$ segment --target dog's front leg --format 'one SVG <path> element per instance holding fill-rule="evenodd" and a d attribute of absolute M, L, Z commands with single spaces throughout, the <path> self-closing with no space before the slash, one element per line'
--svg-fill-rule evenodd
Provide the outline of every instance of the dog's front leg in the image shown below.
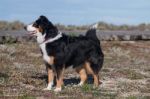
<path fill-rule="evenodd" d="M 54 74 L 52 69 L 48 68 L 48 84 L 47 88 L 44 88 L 44 90 L 51 90 L 54 83 Z"/>
<path fill-rule="evenodd" d="M 58 73 L 57 71 L 56 82 L 56 88 L 53 90 L 56 92 L 58 92 L 62 90 L 63 81 L 64 69 L 63 67 L 61 71 L 60 69 Z"/>

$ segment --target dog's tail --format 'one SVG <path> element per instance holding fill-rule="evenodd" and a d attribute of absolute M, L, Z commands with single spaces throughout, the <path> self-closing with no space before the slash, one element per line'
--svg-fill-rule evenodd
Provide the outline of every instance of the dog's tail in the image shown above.
<path fill-rule="evenodd" d="M 87 31 L 85 36 L 97 42 L 99 42 L 99 41 L 96 35 L 96 31 L 98 26 L 98 24 L 93 25 L 88 31 Z"/>

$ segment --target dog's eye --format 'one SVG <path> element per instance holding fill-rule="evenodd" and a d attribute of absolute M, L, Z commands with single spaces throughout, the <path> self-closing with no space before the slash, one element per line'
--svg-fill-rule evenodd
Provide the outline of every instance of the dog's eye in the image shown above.
<path fill-rule="evenodd" d="M 33 23 L 33 27 L 37 27 L 38 29 L 38 24 L 37 23 Z"/>

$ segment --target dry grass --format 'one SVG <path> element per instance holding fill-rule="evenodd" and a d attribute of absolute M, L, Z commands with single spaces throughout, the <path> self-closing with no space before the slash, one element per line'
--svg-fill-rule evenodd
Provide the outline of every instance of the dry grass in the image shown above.
<path fill-rule="evenodd" d="M 74 86 L 79 82 L 79 76 L 75 72 L 75 71 L 70 68 L 66 70 L 65 77 L 65 85 L 62 92 L 58 93 L 54 93 L 53 91 L 42 91 L 43 88 L 46 87 L 46 79 L 47 77 L 45 69 L 39 49 L 36 43 L 24 43 L 8 44 L 0 45 L 0 84 L 0 98 L 6 98 L 28 99 L 50 99 L 48 98 L 55 99 L 77 99 L 75 98 L 82 99 L 119 99 L 123 98 L 130 99 L 146 99 L 150 98 L 150 59 L 150 41 L 142 42 L 143 41 L 135 42 L 120 42 L 114 41 L 116 42 L 102 42 L 102 46 L 105 56 L 105 60 L 103 68 L 100 73 L 101 77 L 102 85 L 98 88 L 93 88 L 92 83 L 94 79 L 90 78 L 89 79 L 88 83 L 81 87 Z"/>

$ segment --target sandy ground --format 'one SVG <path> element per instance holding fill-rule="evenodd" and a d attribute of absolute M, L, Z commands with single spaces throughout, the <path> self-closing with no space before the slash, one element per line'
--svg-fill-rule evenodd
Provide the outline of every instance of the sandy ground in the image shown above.
<path fill-rule="evenodd" d="M 99 75 L 100 75 L 102 84 L 97 88 L 93 88 L 93 78 L 89 77 L 87 84 L 81 87 L 74 86 L 79 82 L 79 75 L 71 68 L 67 69 L 65 72 L 64 82 L 65 84 L 61 93 L 56 93 L 52 91 L 43 91 L 42 89 L 46 87 L 47 75 L 38 46 L 36 43 L 27 43 L 5 44 L 1 44 L 0 47 L 0 99 L 78 99 L 120 99 L 124 98 L 129 99 L 150 99 L 150 41 L 140 41 L 136 42 L 132 41 L 124 41 L 120 42 L 116 41 L 102 41 L 101 44 L 103 51 L 105 55 L 105 59 L 103 67 Z"/>

